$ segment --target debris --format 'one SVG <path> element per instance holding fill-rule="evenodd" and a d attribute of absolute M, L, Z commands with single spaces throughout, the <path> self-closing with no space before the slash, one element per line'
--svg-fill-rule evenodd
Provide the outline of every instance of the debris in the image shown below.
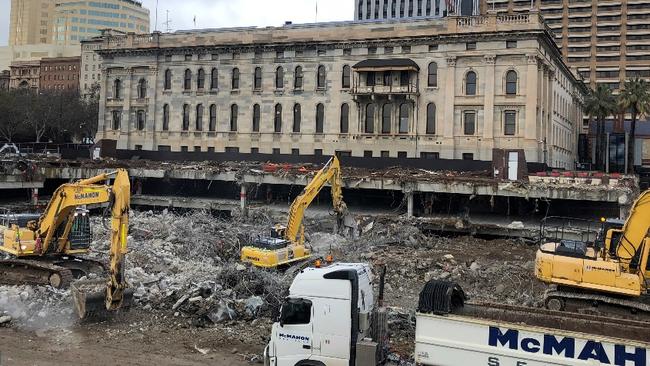
<path fill-rule="evenodd" d="M 210 350 L 209 348 L 200 348 L 196 345 L 194 345 L 194 349 L 203 355 L 209 354 Z"/>

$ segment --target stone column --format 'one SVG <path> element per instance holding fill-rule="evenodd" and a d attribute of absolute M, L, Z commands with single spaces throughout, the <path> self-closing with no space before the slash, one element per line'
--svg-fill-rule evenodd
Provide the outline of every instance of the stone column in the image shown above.
<path fill-rule="evenodd" d="M 456 57 L 447 57 L 447 66 L 445 76 L 445 103 L 444 112 L 442 117 L 443 125 L 443 136 L 448 149 L 448 156 L 441 155 L 441 158 L 454 158 L 455 152 L 454 132 L 455 124 L 455 97 Z"/>
<path fill-rule="evenodd" d="M 538 98 L 538 94 L 539 82 L 542 82 L 538 78 L 538 60 L 537 55 L 533 54 L 527 55 L 526 92 L 526 110 L 524 134 L 525 140 L 532 140 L 536 143 L 537 120 Z"/>
<path fill-rule="evenodd" d="M 245 184 L 242 184 L 240 188 L 240 209 L 243 215 L 247 217 L 247 188 Z"/>
<path fill-rule="evenodd" d="M 408 192 L 405 192 L 407 196 L 407 217 L 411 218 L 414 214 L 414 195 L 412 191 Z"/>
<path fill-rule="evenodd" d="M 496 55 L 486 55 L 484 58 L 485 91 L 484 104 L 484 130 L 483 135 L 485 139 L 483 149 L 486 153 L 491 154 L 491 152 L 494 147 L 494 132 L 495 128 L 494 123 L 494 101 L 496 85 L 494 84 L 498 81 L 495 78 L 495 63 Z M 479 157 L 486 161 L 486 156 L 479 156 Z"/>
<path fill-rule="evenodd" d="M 155 150 L 157 145 L 156 141 L 157 137 L 156 123 L 159 108 L 157 108 L 157 97 L 159 70 L 157 66 L 155 66 L 150 69 L 150 77 L 148 78 L 147 93 L 149 102 L 148 106 L 146 126 L 145 132 L 146 131 L 148 139 L 145 143 L 144 149 Z"/>
<path fill-rule="evenodd" d="M 130 145 L 132 127 L 131 125 L 134 119 L 131 113 L 131 92 L 132 86 L 133 70 L 129 68 L 124 73 L 122 86 L 123 106 L 122 119 L 120 129 L 120 135 L 126 134 L 127 138 L 125 140 L 118 136 L 117 147 L 119 149 L 128 149 Z"/>
<path fill-rule="evenodd" d="M 102 78 L 100 85 L 99 109 L 98 123 L 98 127 L 96 136 L 95 141 L 97 142 L 104 138 L 105 138 L 105 132 L 107 128 L 106 123 L 106 119 L 107 111 L 106 104 L 108 96 L 108 82 L 109 78 L 106 72 L 106 68 L 102 65 L 100 65 Z"/>

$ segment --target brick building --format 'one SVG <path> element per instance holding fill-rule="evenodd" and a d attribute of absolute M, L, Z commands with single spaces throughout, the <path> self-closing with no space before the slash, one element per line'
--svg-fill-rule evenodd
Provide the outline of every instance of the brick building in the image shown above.
<path fill-rule="evenodd" d="M 79 90 L 80 61 L 81 61 L 80 57 L 64 57 L 60 58 L 45 58 L 40 61 L 40 82 L 39 89 L 44 91 L 47 90 L 52 90 L 63 91 L 61 90 L 75 91 Z"/>

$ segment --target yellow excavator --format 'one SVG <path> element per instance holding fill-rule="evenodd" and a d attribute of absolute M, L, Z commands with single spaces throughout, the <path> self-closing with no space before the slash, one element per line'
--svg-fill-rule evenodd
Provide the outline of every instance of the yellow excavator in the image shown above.
<path fill-rule="evenodd" d="M 568 310 L 586 312 L 610 312 L 626 316 L 631 313 L 636 317 L 647 319 L 650 315 L 650 263 L 650 190 L 642 193 L 634 203 L 629 215 L 622 226 L 614 220 L 601 219 L 602 223 L 600 231 L 595 235 L 587 235 L 585 240 L 556 238 L 556 240 L 542 243 L 536 255 L 535 271 L 537 278 L 550 286 L 545 295 L 545 306 L 552 310 Z M 570 230 L 562 230 L 565 234 Z"/>
<path fill-rule="evenodd" d="M 258 267 L 269 268 L 275 268 L 287 265 L 292 263 L 309 259 L 312 254 L 310 249 L 305 246 L 303 219 L 305 211 L 326 184 L 330 183 L 333 206 L 340 224 L 347 213 L 347 205 L 343 202 L 341 168 L 338 158 L 334 155 L 327 163 L 314 177 L 297 198 L 291 204 L 286 225 L 276 224 L 271 229 L 270 237 L 258 237 L 251 245 L 243 247 L 241 251 L 241 261 Z"/>
<path fill-rule="evenodd" d="M 130 183 L 127 171 L 122 168 L 112 173 L 103 174 L 73 183 L 64 184 L 57 188 L 42 215 L 37 219 L 30 219 L 29 215 L 20 215 L 4 214 L 0 223 L 0 251 L 9 254 L 12 258 L 0 260 L 0 283 L 50 285 L 56 288 L 64 288 L 71 285 L 75 308 L 79 317 L 84 318 L 108 310 L 113 310 L 130 305 L 132 294 L 125 279 L 124 259 L 127 252 L 128 213 L 130 205 Z M 89 252 L 91 239 L 89 219 L 83 208 L 87 205 L 109 203 L 104 216 L 110 215 L 111 222 L 110 235 L 110 252 L 108 268 L 103 263 L 78 256 Z M 108 270 L 108 279 L 78 281 L 72 283 L 75 277 L 79 278 L 94 273 L 105 276 Z M 110 178 L 113 178 L 113 185 L 108 184 Z"/>

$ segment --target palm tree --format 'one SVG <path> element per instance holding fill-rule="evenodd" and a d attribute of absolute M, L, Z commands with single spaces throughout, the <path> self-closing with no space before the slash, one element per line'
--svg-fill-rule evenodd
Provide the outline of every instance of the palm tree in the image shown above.
<path fill-rule="evenodd" d="M 586 101 L 586 113 L 591 117 L 596 117 L 596 169 L 604 170 L 604 155 L 605 145 L 604 141 L 605 119 L 616 111 L 616 100 L 613 95 L 611 89 L 607 86 L 603 84 L 599 84 L 595 90 L 591 90 Z"/>
<path fill-rule="evenodd" d="M 634 173 L 634 167 L 635 148 L 636 126 L 637 117 L 648 112 L 650 108 L 650 85 L 644 80 L 637 78 L 626 82 L 624 87 L 619 96 L 619 105 L 624 113 L 629 111 L 631 115 L 631 124 L 629 134 L 629 138 L 627 160 L 627 164 L 628 168 L 626 173 Z"/>

